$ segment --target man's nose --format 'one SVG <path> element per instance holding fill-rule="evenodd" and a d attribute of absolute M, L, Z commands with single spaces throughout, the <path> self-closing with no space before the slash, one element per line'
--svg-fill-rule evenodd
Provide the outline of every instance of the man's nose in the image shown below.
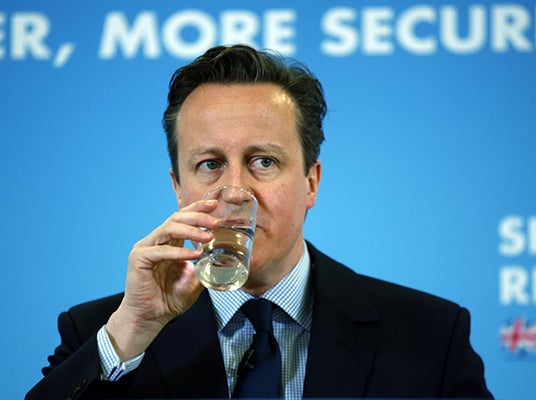
<path fill-rule="evenodd" d="M 249 179 L 249 174 L 246 167 L 241 165 L 233 165 L 228 168 L 224 177 L 223 176 L 222 184 L 228 186 L 243 188 L 251 192 L 249 185 L 250 184 Z M 233 195 L 239 195 L 237 193 Z"/>
<path fill-rule="evenodd" d="M 221 195 L 223 200 L 227 203 L 238 205 L 242 205 L 248 202 L 252 201 L 253 194 L 246 188 L 239 186 L 234 186 L 226 185 L 227 189 L 223 191 Z"/>

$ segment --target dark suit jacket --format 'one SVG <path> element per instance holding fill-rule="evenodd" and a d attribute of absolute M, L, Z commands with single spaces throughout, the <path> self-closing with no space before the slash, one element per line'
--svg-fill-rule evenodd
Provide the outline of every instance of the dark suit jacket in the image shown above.
<path fill-rule="evenodd" d="M 312 328 L 305 377 L 303 397 L 360 398 L 364 397 L 405 398 L 492 398 L 485 385 L 482 362 L 469 343 L 470 324 L 468 311 L 451 302 L 420 292 L 357 274 L 323 254 L 308 243 L 312 264 L 312 276 L 315 292 Z M 149 347 L 139 368 L 115 382 L 100 382 L 99 377 L 100 365 L 95 334 L 121 302 L 121 294 L 76 306 L 58 317 L 61 344 L 49 358 L 50 366 L 43 369 L 44 377 L 27 395 L 26 400 L 113 398 L 217 398 L 228 397 L 227 381 L 208 291 L 204 291 L 190 310 L 170 322 Z"/>

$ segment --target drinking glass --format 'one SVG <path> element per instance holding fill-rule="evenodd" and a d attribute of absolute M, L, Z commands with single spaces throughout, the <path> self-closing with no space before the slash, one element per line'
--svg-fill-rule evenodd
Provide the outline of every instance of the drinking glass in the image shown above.
<path fill-rule="evenodd" d="M 217 200 L 217 208 L 210 214 L 222 220 L 222 224 L 212 231 L 214 239 L 207 243 L 201 243 L 197 245 L 204 251 L 196 264 L 196 275 L 200 282 L 207 288 L 225 291 L 237 289 L 244 285 L 248 278 L 258 202 L 252 193 L 242 187 L 228 186 L 220 186 L 207 193 L 203 198 L 207 200 Z"/>

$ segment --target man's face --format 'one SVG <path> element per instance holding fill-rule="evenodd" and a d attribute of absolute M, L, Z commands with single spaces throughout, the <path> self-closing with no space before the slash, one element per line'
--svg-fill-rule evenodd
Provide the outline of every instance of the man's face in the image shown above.
<path fill-rule="evenodd" d="M 320 163 L 315 164 L 305 176 L 302 150 L 296 127 L 296 108 L 292 99 L 284 90 L 273 84 L 208 84 L 197 88 L 187 97 L 178 114 L 177 132 L 180 185 L 173 181 L 180 208 L 202 198 L 210 189 L 223 185 L 241 186 L 253 192 L 259 203 L 250 274 L 246 289 L 263 291 L 279 281 L 297 262 L 302 254 L 303 226 L 306 211 L 315 204 L 320 176 Z"/>

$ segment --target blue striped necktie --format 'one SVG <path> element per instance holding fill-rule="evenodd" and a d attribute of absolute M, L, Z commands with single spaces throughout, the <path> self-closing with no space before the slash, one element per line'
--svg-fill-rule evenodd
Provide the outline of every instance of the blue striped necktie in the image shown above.
<path fill-rule="evenodd" d="M 272 318 L 273 303 L 265 299 L 256 299 L 247 301 L 241 308 L 242 311 L 251 322 L 255 330 L 252 343 L 250 347 L 245 353 L 238 368 L 237 375 L 237 379 L 232 398 L 281 398 L 281 356 L 278 344 L 273 333 Z"/>

